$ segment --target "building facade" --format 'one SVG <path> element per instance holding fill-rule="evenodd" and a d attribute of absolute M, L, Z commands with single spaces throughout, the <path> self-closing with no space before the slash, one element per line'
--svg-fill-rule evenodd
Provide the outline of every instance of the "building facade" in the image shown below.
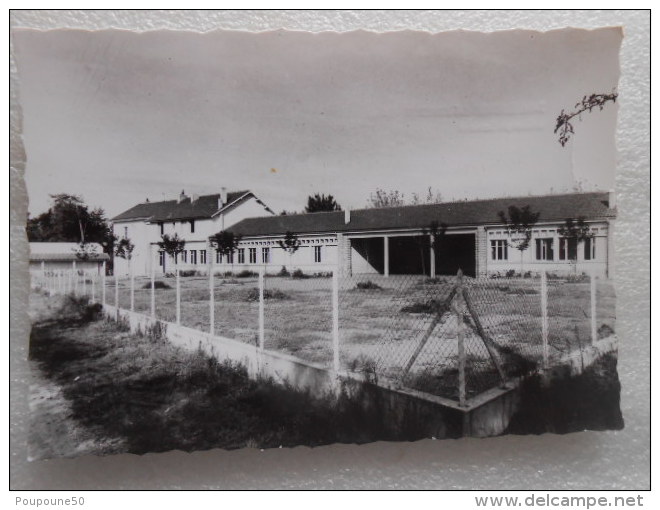
<path fill-rule="evenodd" d="M 130 261 L 115 256 L 114 263 L 116 275 L 129 275 L 131 270 L 138 276 L 150 275 L 152 271 L 157 274 L 173 273 L 176 265 L 180 271 L 207 271 L 207 266 L 210 261 L 211 252 L 208 240 L 210 236 L 227 229 L 246 218 L 274 214 L 265 204 L 250 191 L 227 192 L 223 189 L 221 193 L 201 196 L 193 195 L 189 196 L 182 192 L 176 200 L 153 202 L 145 201 L 113 218 L 113 233 L 119 238 L 128 238 L 134 246 Z M 158 245 L 165 233 L 169 236 L 177 235 L 185 241 L 185 250 L 175 259 L 162 251 Z"/>
<path fill-rule="evenodd" d="M 152 263 L 162 272 L 167 273 L 174 263 L 156 248 L 161 233 L 177 233 L 186 240 L 186 249 L 179 262 L 179 269 L 222 273 L 264 270 L 270 274 L 298 269 L 308 274 L 337 272 L 341 275 L 370 274 L 387 276 L 397 274 L 454 275 L 460 269 L 469 276 L 551 273 L 592 273 L 602 276 L 612 276 L 612 232 L 616 216 L 613 193 L 599 192 L 479 200 L 374 209 L 366 209 L 276 216 L 254 197 L 254 202 L 221 221 L 212 216 L 202 228 L 197 220 L 193 240 L 189 219 L 181 218 L 168 222 L 161 215 L 142 222 L 131 221 L 145 233 L 147 260 L 135 257 L 141 272 L 148 275 Z M 511 205 L 520 208 L 527 206 L 540 216 L 531 231 L 531 238 L 527 249 L 519 250 L 518 236 L 509 232 L 499 217 L 499 212 L 506 212 Z M 241 236 L 236 252 L 222 257 L 209 246 L 208 237 L 220 230 L 229 230 Z M 560 236 L 560 229 L 567 219 L 583 219 L 589 228 L 590 237 L 580 242 Z M 288 233 L 294 234 L 298 245 L 296 250 L 287 250 L 281 245 Z M 128 222 L 120 220 L 114 224 L 120 235 Z M 432 243 L 434 226 L 442 226 Z M 133 240 L 130 229 L 126 233 Z"/>

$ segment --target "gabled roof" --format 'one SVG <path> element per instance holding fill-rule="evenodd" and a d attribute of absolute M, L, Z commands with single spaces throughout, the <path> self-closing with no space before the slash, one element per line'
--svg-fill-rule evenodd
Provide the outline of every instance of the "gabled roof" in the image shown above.
<path fill-rule="evenodd" d="M 216 194 L 199 196 L 194 202 L 190 197 L 185 197 L 182 201 L 174 200 L 141 203 L 114 217 L 112 221 L 144 220 L 153 222 L 187 220 L 209 218 L 230 207 L 239 201 L 250 196 L 255 196 L 249 190 L 230 192 L 227 195 L 227 203 L 222 208 L 218 208 L 218 200 L 221 194 Z"/>
<path fill-rule="evenodd" d="M 231 227 L 232 231 L 245 236 L 279 235 L 290 231 L 296 233 L 321 233 L 410 229 L 427 228 L 432 221 L 446 223 L 449 227 L 499 224 L 498 211 L 507 211 L 509 206 L 523 207 L 529 205 L 533 212 L 540 212 L 539 222 L 552 221 L 563 221 L 567 218 L 601 219 L 615 217 L 616 211 L 609 207 L 609 195 L 606 191 L 594 193 L 577 193 L 557 195 L 533 196 L 467 201 L 372 209 L 350 210 L 350 222 L 345 224 L 345 212 L 329 212 L 253 218 L 245 219 Z"/>
<path fill-rule="evenodd" d="M 80 261 L 81 259 L 76 254 L 80 247 L 79 243 L 67 242 L 29 242 L 30 252 L 29 261 Z M 98 261 L 109 260 L 109 255 L 103 252 L 103 247 L 98 243 L 87 243 L 86 247 L 87 253 L 86 261 Z"/>

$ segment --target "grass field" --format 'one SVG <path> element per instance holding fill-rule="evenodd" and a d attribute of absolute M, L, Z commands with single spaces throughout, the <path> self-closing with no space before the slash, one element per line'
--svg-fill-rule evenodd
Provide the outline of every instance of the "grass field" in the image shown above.
<path fill-rule="evenodd" d="M 344 368 L 369 371 L 393 378 L 400 378 L 406 365 L 435 319 L 434 311 L 448 296 L 455 279 L 442 277 L 434 279 L 417 276 L 370 276 L 340 279 L 339 306 L 340 336 L 340 361 Z M 332 361 L 332 278 L 309 278 L 267 277 L 265 281 L 265 348 L 288 353 L 303 359 L 330 366 Z M 471 279 L 465 280 L 472 306 L 487 334 L 499 345 L 533 362 L 539 362 L 542 357 L 540 283 L 539 279 Z M 548 280 L 548 332 L 551 360 L 591 344 L 590 307 L 590 285 L 588 280 L 573 282 Z M 215 314 L 215 334 L 254 344 L 258 343 L 258 278 L 216 278 L 214 284 Z M 421 379 L 423 385 L 454 386 L 457 372 L 457 315 L 448 312 L 437 325 L 411 368 L 412 386 Z M 209 330 L 209 286 L 207 277 L 181 277 L 181 321 L 183 325 L 205 331 Z M 474 330 L 474 321 L 468 319 L 465 341 L 467 364 L 468 393 L 476 393 L 496 383 L 494 367 L 483 342 Z M 610 281 L 597 280 L 597 327 L 602 338 L 615 332 L 614 291 Z M 156 317 L 168 321 L 175 321 L 175 278 L 158 278 L 166 288 L 156 289 Z M 135 278 L 135 311 L 150 313 L 150 279 Z M 130 308 L 129 280 L 119 281 L 119 303 L 122 308 Z M 107 301 L 114 305 L 114 280 L 109 279 L 107 293 Z M 463 298 L 455 301 L 464 317 L 468 312 Z"/>

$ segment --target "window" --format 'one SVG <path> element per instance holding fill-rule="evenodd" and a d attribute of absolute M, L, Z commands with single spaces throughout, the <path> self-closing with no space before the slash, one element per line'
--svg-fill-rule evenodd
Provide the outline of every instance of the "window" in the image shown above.
<path fill-rule="evenodd" d="M 164 267 L 165 261 L 165 252 L 163 251 L 159 251 L 159 266 Z"/>
<path fill-rule="evenodd" d="M 574 238 L 559 238 L 559 260 L 577 260 L 577 240 Z"/>
<path fill-rule="evenodd" d="M 256 263 L 257 259 L 257 249 L 255 248 L 249 248 L 249 262 L 252 264 Z"/>
<path fill-rule="evenodd" d="M 491 240 L 491 260 L 508 260 L 508 244 L 506 240 Z"/>
<path fill-rule="evenodd" d="M 187 263 L 187 250 L 183 250 L 181 253 L 181 259 L 183 263 Z"/>
<path fill-rule="evenodd" d="M 239 248 L 238 251 L 238 263 L 240 264 L 244 264 L 245 262 L 245 249 L 243 248 Z"/>
<path fill-rule="evenodd" d="M 584 240 L 584 260 L 594 260 L 596 257 L 596 239 L 592 237 Z"/>
<path fill-rule="evenodd" d="M 193 233 L 195 232 L 195 222 L 194 220 L 190 220 L 190 232 Z"/>
<path fill-rule="evenodd" d="M 124 238 L 127 239 L 128 237 L 128 228 L 126 225 L 124 228 Z"/>
<path fill-rule="evenodd" d="M 216 262 L 217 264 L 221 264 L 222 262 L 222 255 L 221 253 L 216 251 Z"/>
<path fill-rule="evenodd" d="M 270 263 L 270 248 L 266 247 L 265 247 L 263 248 L 262 249 L 262 263 L 266 264 Z"/>
<path fill-rule="evenodd" d="M 197 250 L 190 250 L 190 263 L 194 265 L 198 264 L 197 263 Z"/>
<path fill-rule="evenodd" d="M 318 263 L 322 262 L 322 246 L 314 246 L 314 263 Z"/>
<path fill-rule="evenodd" d="M 206 264 L 207 262 L 207 251 L 205 250 L 200 250 L 200 264 Z"/>
<path fill-rule="evenodd" d="M 160 229 L 160 234 L 161 236 L 164 235 L 164 224 L 163 222 L 159 222 L 158 225 Z"/>
<path fill-rule="evenodd" d="M 551 238 L 541 238 L 536 240 L 536 260 L 554 260 L 553 241 L 555 241 Z"/>
<path fill-rule="evenodd" d="M 233 251 L 228 254 L 227 255 L 227 263 L 232 264 L 234 263 L 234 255 Z"/>

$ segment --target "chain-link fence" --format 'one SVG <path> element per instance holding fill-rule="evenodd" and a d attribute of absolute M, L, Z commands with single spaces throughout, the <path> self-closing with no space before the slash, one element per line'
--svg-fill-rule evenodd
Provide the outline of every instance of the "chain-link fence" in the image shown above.
<path fill-rule="evenodd" d="M 585 276 L 517 278 L 472 278 L 460 276 L 429 277 L 418 275 L 358 275 L 347 277 L 292 275 L 266 275 L 253 272 L 231 274 L 136 277 L 117 278 L 71 271 L 44 271 L 33 276 L 32 286 L 52 294 L 75 294 L 166 321 L 284 353 L 337 370 L 363 373 L 371 378 L 465 402 L 488 389 L 500 386 L 507 380 L 573 356 L 615 332 L 615 293 L 610 280 Z"/>

